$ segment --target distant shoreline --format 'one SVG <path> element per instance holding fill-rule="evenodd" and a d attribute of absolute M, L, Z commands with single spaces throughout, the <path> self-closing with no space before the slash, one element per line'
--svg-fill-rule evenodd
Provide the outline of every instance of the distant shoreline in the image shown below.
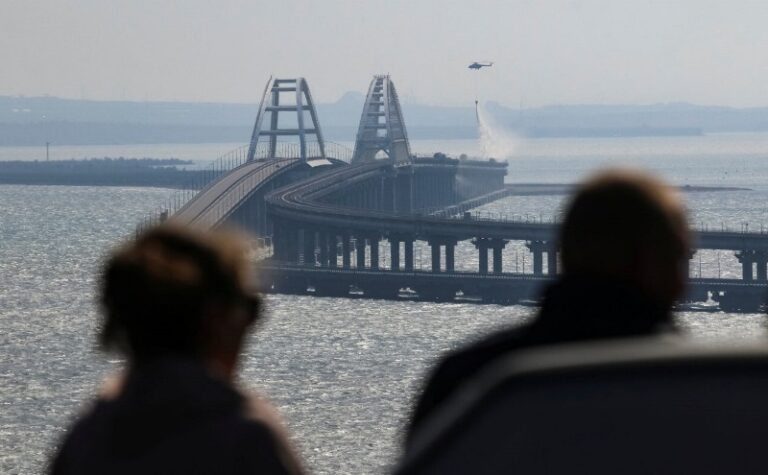
<path fill-rule="evenodd" d="M 576 186 L 575 184 L 554 184 L 532 183 L 512 183 L 506 185 L 514 190 L 509 193 L 510 196 L 534 196 L 557 195 L 563 195 L 570 194 Z M 675 187 L 680 191 L 685 193 L 700 192 L 720 192 L 743 191 L 755 191 L 751 188 L 737 187 L 714 186 L 684 185 Z"/>
<path fill-rule="evenodd" d="M 189 189 L 206 180 L 208 172 L 199 169 L 191 170 L 183 168 L 195 162 L 177 159 L 129 158 L 106 158 L 41 161 L 0 161 L 0 185 L 78 186 L 110 186 L 149 187 L 175 189 Z M 557 184 L 535 183 L 511 183 L 507 185 L 513 187 L 512 196 L 563 195 L 571 193 L 576 185 L 563 183 Z M 684 185 L 677 187 L 680 192 L 707 192 L 754 191 L 750 188 L 713 186 Z"/>
<path fill-rule="evenodd" d="M 523 136 L 531 138 L 624 138 L 647 137 L 676 137 L 699 136 L 704 135 L 704 131 L 700 128 L 696 127 L 654 127 L 643 126 L 639 127 L 592 127 L 588 128 L 574 127 L 542 128 L 535 128 L 524 131 Z"/>
<path fill-rule="evenodd" d="M 250 135 L 251 129 L 247 126 L 193 126 L 109 123 L 83 123 L 69 122 L 10 124 L 0 122 L 0 146 L 44 146 L 46 141 L 60 145 L 135 145 L 173 143 L 188 144 L 237 142 Z M 646 126 L 608 127 L 575 127 L 509 127 L 505 129 L 510 133 L 529 138 L 614 138 L 700 136 L 706 132 L 700 127 L 650 127 Z M 436 126 L 409 126 L 408 133 L 412 140 L 478 139 L 477 125 Z M 325 138 L 334 141 L 354 141 L 357 126 L 323 126 Z"/>
<path fill-rule="evenodd" d="M 0 146 L 39 146 L 49 142 L 59 145 L 84 145 L 240 142 L 250 136 L 259 105 L 254 103 L 214 103 L 143 101 L 100 101 L 45 97 L 0 96 Z M 498 127 L 513 134 L 532 138 L 581 137 L 622 137 L 695 136 L 705 134 L 736 132 L 768 132 L 768 107 L 736 107 L 701 105 L 678 102 L 646 104 L 583 104 L 538 106 L 529 108 L 513 107 L 494 102 L 485 102 L 485 109 Z M 463 139 L 477 139 L 476 110 L 468 99 L 465 105 L 431 105 L 404 101 L 402 107 L 409 138 L 426 140 Z M 317 110 L 324 138 L 335 141 L 354 141 L 365 96 L 358 92 L 348 92 L 335 103 L 317 103 Z"/>
<path fill-rule="evenodd" d="M 194 164 L 190 161 L 177 159 L 121 158 L 107 158 L 72 160 L 38 161 L 0 161 L 0 185 L 50 185 L 73 186 L 125 186 L 171 188 L 189 188 L 203 179 L 204 170 L 189 170 L 182 167 Z"/>

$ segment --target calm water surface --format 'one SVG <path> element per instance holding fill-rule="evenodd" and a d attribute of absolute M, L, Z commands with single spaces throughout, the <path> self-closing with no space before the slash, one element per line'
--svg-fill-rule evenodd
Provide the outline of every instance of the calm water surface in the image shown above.
<path fill-rule="evenodd" d="M 169 190 L 129 188 L 0 186 L 0 433 L 0 473 L 40 473 L 52 447 L 76 413 L 84 407 L 105 374 L 120 367 L 120 362 L 95 352 L 93 342 L 97 319 L 93 291 L 99 262 L 108 249 L 131 233 L 136 221 L 168 199 Z M 530 317 L 530 308 L 332 299 L 289 296 L 268 297 L 269 320 L 250 343 L 241 372 L 241 384 L 264 391 L 280 407 L 307 463 L 315 473 L 382 473 L 396 458 L 399 434 L 422 375 L 442 352 L 503 325 L 518 325 Z M 768 160 L 761 153 L 768 148 L 766 137 L 749 135 L 735 138 L 626 139 L 623 146 L 613 140 L 552 140 L 520 146 L 521 156 L 510 163 L 509 182 L 571 182 L 604 163 L 628 163 L 653 168 L 674 183 L 748 187 L 749 191 L 694 193 L 685 195 L 696 221 L 734 226 L 746 222 L 768 224 Z M 686 313 L 678 316 L 679 323 L 696 339 L 745 341 L 765 337 L 764 318 L 760 315 Z M 561 206 L 563 197 L 513 197 L 485 209 L 497 213 L 556 214 Z M 694 260 L 694 273 L 736 273 L 735 259 L 725 253 L 711 253 Z M 520 268 L 523 249 L 509 245 L 505 255 L 507 269 Z M 466 268 L 476 268 L 476 255 L 470 245 L 459 248 L 459 259 Z M 464 140 L 437 147 L 431 150 L 468 147 Z"/>

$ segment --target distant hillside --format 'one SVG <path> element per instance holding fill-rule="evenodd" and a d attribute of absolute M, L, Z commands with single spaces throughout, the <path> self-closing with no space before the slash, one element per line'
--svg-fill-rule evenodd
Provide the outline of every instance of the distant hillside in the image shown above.
<path fill-rule="evenodd" d="M 18 97 L 0 96 L 0 145 L 40 145 L 48 141 L 58 144 L 99 144 L 247 142 L 259 104 L 101 101 L 74 100 L 51 97 Z M 665 135 L 768 130 L 768 108 L 735 108 L 674 103 L 636 106 L 630 105 L 602 105 L 554 106 L 525 109 L 512 108 L 491 102 L 485 107 L 499 124 L 524 135 L 537 136 L 580 136 Z M 410 138 L 421 139 L 473 138 L 477 135 L 474 107 L 453 107 L 403 103 L 404 115 Z M 318 105 L 318 113 L 327 140 L 353 141 L 364 98 L 359 92 L 349 92 L 336 102 Z"/>

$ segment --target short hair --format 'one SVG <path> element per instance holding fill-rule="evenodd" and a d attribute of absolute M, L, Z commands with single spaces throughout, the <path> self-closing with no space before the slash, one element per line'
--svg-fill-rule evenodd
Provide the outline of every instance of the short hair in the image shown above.
<path fill-rule="evenodd" d="M 584 183 L 575 194 L 568 207 L 560 236 L 561 255 L 564 273 L 600 274 L 616 277 L 630 274 L 643 264 L 639 261 L 646 258 L 649 248 L 663 262 L 678 266 L 687 257 L 689 242 L 685 212 L 677 193 L 658 179 L 644 172 L 623 170 L 608 170 L 598 174 Z"/>
<path fill-rule="evenodd" d="M 247 248 L 243 239 L 230 232 L 205 232 L 169 224 L 164 224 L 148 230 L 116 251 L 107 262 L 102 275 L 100 300 L 105 318 L 100 335 L 100 342 L 105 350 L 116 349 L 135 359 L 169 353 L 191 355 L 201 355 L 206 341 L 202 326 L 206 308 L 212 304 L 227 306 L 248 304 L 252 319 L 256 317 L 258 298 L 248 287 Z"/>

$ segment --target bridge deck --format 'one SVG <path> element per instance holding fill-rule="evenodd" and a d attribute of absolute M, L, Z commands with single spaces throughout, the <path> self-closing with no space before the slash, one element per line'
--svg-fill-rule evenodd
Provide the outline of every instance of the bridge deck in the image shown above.
<path fill-rule="evenodd" d="M 285 187 L 267 197 L 271 213 L 300 222 L 305 222 L 330 227 L 362 229 L 378 232 L 384 235 L 388 233 L 409 234 L 419 237 L 437 236 L 459 240 L 464 240 L 479 236 L 490 238 L 533 241 L 553 241 L 556 237 L 558 224 L 522 220 L 505 220 L 485 219 L 474 216 L 441 217 L 433 215 L 402 213 L 340 206 L 317 202 L 319 197 L 348 185 L 357 179 L 384 172 L 386 164 L 374 162 L 345 168 L 337 173 L 326 174 Z M 754 233 L 727 231 L 694 230 L 694 247 L 698 249 L 749 250 L 768 251 L 768 233 Z"/>
<path fill-rule="evenodd" d="M 293 158 L 264 161 L 249 162 L 229 172 L 198 193 L 197 195 L 174 214 L 173 219 L 181 221 L 189 224 L 214 226 L 228 215 L 253 191 L 273 177 L 277 173 L 281 172 L 297 164 L 300 160 Z"/>

